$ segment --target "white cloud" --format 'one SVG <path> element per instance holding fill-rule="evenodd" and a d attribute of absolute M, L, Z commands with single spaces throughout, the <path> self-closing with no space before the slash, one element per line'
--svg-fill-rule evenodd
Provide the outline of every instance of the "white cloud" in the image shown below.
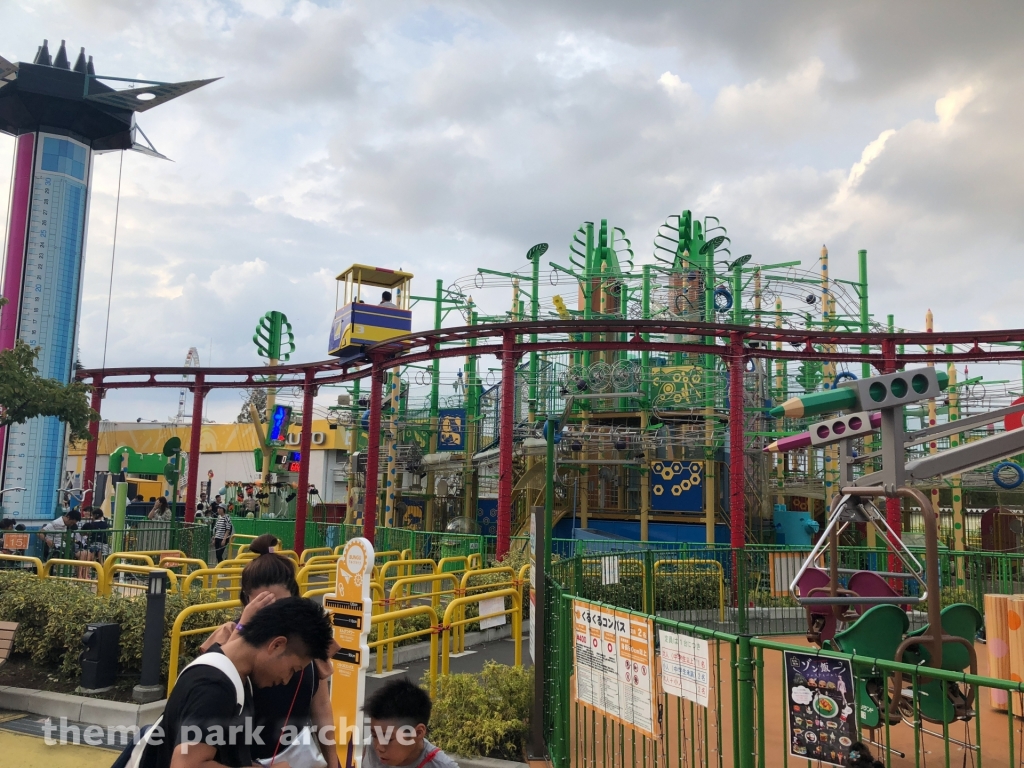
<path fill-rule="evenodd" d="M 512 269 L 535 241 L 551 242 L 548 260 L 565 263 L 570 236 L 581 221 L 607 218 L 626 229 L 640 261 L 649 260 L 656 226 L 683 208 L 722 219 L 738 254 L 753 252 L 759 261 L 815 260 L 822 243 L 829 243 L 835 275 L 853 277 L 856 249 L 869 249 L 873 310 L 918 328 L 928 304 L 944 328 L 970 328 L 994 321 L 1020 327 L 1019 287 L 1008 279 L 1023 255 L 1024 149 L 1016 129 L 1024 120 L 1024 54 L 1017 39 L 1024 6 L 907 1 L 897 12 L 864 5 L 718 3 L 696 15 L 683 4 L 656 0 L 650 3 L 460 0 L 440 7 L 422 2 L 322 5 L 302 0 L 168 0 L 164 2 L 54 0 L 28 8 L 5 6 L 0 55 L 29 59 L 38 43 L 71 28 L 104 73 L 175 81 L 222 74 L 225 79 L 140 117 L 145 132 L 175 163 L 125 156 L 108 364 L 178 364 L 191 345 L 205 354 L 212 339 L 215 363 L 257 363 L 250 339 L 257 317 L 270 308 L 287 312 L 300 340 L 296 360 L 320 359 L 334 304 L 334 275 L 356 260 L 410 269 L 423 293 L 483 266 Z M 119 159 L 111 154 L 97 160 L 80 343 L 86 366 L 101 358 Z M 0 136 L 0 194 L 5 200 L 12 141 Z M 504 312 L 509 295 L 469 289 Z M 133 419 L 145 400 L 124 398 Z M 237 397 L 222 406 L 233 418 Z"/>
<path fill-rule="evenodd" d="M 819 91 L 824 74 L 824 65 L 820 58 L 812 57 L 800 67 L 779 80 L 769 80 L 762 78 L 740 85 L 730 84 L 719 91 L 713 108 L 722 122 L 734 129 L 757 132 L 764 130 L 805 132 L 816 122 L 824 105 Z"/>
<path fill-rule="evenodd" d="M 853 164 L 844 183 L 837 192 L 837 202 L 844 202 L 863 176 L 871 162 L 880 156 L 888 140 L 896 133 L 896 129 L 887 129 L 865 147 L 858 162 Z"/>
<path fill-rule="evenodd" d="M 251 296 L 259 277 L 267 272 L 267 263 L 261 259 L 257 259 L 236 264 L 222 266 L 213 271 L 204 286 L 223 301 L 232 302 Z"/>
<path fill-rule="evenodd" d="M 967 86 L 962 88 L 951 90 L 935 102 L 935 113 L 939 120 L 939 126 L 944 129 L 948 129 L 965 106 L 973 100 L 975 93 L 973 86 Z"/>

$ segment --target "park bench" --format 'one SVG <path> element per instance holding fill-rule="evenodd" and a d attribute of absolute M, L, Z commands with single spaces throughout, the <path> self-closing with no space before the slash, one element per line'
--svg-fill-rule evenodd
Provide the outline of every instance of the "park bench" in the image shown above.
<path fill-rule="evenodd" d="M 13 649 L 14 641 L 14 636 L 19 624 L 14 622 L 0 622 L 0 668 L 4 665 L 8 659 Z"/>

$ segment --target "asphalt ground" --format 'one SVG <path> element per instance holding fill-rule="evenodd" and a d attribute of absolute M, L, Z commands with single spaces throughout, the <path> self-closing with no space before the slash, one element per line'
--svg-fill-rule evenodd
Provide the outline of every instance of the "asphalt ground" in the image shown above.
<path fill-rule="evenodd" d="M 514 664 L 515 647 L 511 638 L 470 646 L 465 654 L 450 658 L 450 666 L 449 670 L 450 674 L 480 672 L 487 661 L 493 661 L 510 666 Z M 366 694 L 370 695 L 391 679 L 403 676 L 414 682 L 421 682 L 428 671 L 429 664 L 428 659 L 395 666 L 391 674 L 385 673 L 386 677 L 377 677 L 371 668 L 366 677 Z M 524 667 L 532 666 L 529 651 L 529 637 L 522 639 L 522 662 Z"/>

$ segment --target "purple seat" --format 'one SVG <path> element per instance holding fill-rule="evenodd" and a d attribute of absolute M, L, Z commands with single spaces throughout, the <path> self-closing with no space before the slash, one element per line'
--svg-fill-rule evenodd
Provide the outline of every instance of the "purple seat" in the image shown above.
<path fill-rule="evenodd" d="M 816 605 L 814 606 L 805 606 L 808 620 L 808 639 L 819 644 L 825 640 L 833 639 L 837 629 L 837 619 L 829 606 Z M 802 597 L 821 596 L 827 596 L 831 578 L 827 572 L 819 568 L 808 568 L 801 576 L 796 585 L 798 595 Z M 812 590 L 824 590 L 813 594 Z"/>
<path fill-rule="evenodd" d="M 874 572 L 868 571 L 858 571 L 849 578 L 848 588 L 862 597 L 901 597 L 882 576 Z M 853 607 L 857 614 L 861 615 L 872 606 L 868 604 L 858 604 Z M 899 606 L 906 612 L 907 606 Z"/>

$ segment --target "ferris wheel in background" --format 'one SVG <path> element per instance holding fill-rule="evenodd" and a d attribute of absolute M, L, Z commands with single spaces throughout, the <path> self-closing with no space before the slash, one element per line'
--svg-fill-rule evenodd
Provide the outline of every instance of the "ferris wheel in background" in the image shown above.
<path fill-rule="evenodd" d="M 177 414 L 174 420 L 175 425 L 183 422 L 185 415 L 186 405 L 186 401 L 188 394 L 188 387 L 184 385 L 189 381 L 188 373 L 183 376 L 183 385 L 179 393 L 179 404 Z M 196 347 L 191 347 L 186 355 L 185 368 L 200 368 L 200 363 L 199 354 Z"/>

